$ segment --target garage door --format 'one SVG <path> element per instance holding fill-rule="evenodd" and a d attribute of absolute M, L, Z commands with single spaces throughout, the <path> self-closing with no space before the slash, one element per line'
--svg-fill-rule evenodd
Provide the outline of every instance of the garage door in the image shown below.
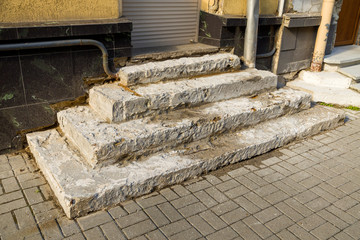
<path fill-rule="evenodd" d="M 123 16 L 124 16 L 133 22 L 132 43 L 134 48 L 148 47 L 165 46 L 172 45 L 187 44 L 193 41 L 197 41 L 198 23 L 200 7 L 200 0 L 123 0 Z"/>

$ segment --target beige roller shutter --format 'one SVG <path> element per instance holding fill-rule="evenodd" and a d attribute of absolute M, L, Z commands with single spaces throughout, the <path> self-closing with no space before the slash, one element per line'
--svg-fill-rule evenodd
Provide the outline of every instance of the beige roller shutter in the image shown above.
<path fill-rule="evenodd" d="M 149 47 L 187 44 L 193 41 L 197 41 L 199 11 L 200 11 L 200 0 L 123 0 L 123 15 L 133 22 L 132 42 L 133 48 Z"/>

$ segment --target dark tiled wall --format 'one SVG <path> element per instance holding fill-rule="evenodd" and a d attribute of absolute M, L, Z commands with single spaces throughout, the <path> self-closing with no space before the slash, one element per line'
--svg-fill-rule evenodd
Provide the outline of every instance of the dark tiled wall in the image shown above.
<path fill-rule="evenodd" d="M 50 105 L 56 103 L 69 100 L 73 100 L 86 93 L 87 87 L 84 83 L 83 77 L 96 77 L 104 75 L 104 71 L 102 65 L 102 56 L 101 52 L 98 48 L 85 46 L 78 47 L 20 51 L 0 52 L 0 151 L 11 148 L 22 148 L 24 137 L 22 133 L 36 128 L 54 125 L 56 121 L 56 114 Z M 85 38 L 98 40 L 102 42 L 107 48 L 111 57 L 129 57 L 131 54 L 131 41 L 130 32 L 101 35 L 72 36 L 71 38 Z M 4 35 L 0 39 L 0 43 L 20 42 L 20 40 L 9 41 L 9 39 L 4 40 Z M 31 38 L 37 34 L 34 28 L 31 34 Z M 56 40 L 58 39 L 47 38 L 38 40 Z M 54 34 L 51 30 L 48 34 L 53 35 Z M 10 34 L 5 36 L 10 39 Z M 41 30 L 40 37 L 43 32 Z M 89 28 L 89 33 L 92 33 Z"/>

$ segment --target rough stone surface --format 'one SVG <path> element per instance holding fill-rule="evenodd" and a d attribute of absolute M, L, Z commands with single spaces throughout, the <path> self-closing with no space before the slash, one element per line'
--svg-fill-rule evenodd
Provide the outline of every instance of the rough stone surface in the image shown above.
<path fill-rule="evenodd" d="M 242 72 L 230 73 L 193 79 L 187 79 L 162 83 L 153 84 L 132 88 L 139 96 L 131 92 L 126 90 L 117 83 L 109 84 L 95 87 L 90 90 L 89 97 L 89 105 L 106 120 L 113 122 L 119 122 L 135 118 L 139 116 L 153 115 L 162 111 L 187 106 L 191 106 L 234 98 L 242 96 L 275 89 L 277 84 L 277 76 L 267 71 L 251 70 L 247 70 Z"/>
<path fill-rule="evenodd" d="M 284 145 L 295 139 L 305 137 L 337 126 L 343 123 L 345 116 L 342 111 L 336 109 L 323 107 L 315 107 L 309 110 L 272 120 L 259 124 L 255 127 L 215 137 L 209 140 L 202 140 L 171 151 L 159 153 L 131 163 L 125 166 L 114 165 L 93 170 L 83 163 L 83 159 L 70 148 L 65 138 L 60 136 L 56 130 L 51 130 L 28 134 L 27 137 L 30 148 L 39 166 L 49 183 L 68 217 L 74 217 L 115 204 L 126 199 L 148 193 L 155 187 L 161 187 L 183 181 L 188 178 L 217 168 L 225 165 L 247 159 Z"/>
<path fill-rule="evenodd" d="M 318 102 L 323 102 L 336 105 L 343 106 L 355 106 L 360 107 L 360 93 L 350 89 L 330 87 L 321 87 L 317 85 L 310 84 L 299 79 L 287 83 L 287 86 L 291 87 L 291 88 L 307 92 L 311 94 L 313 101 Z"/>
<path fill-rule="evenodd" d="M 61 129 L 69 139 L 78 149 L 92 167 L 99 166 L 126 160 L 143 154 L 157 151 L 161 148 L 175 146 L 179 144 L 198 140 L 214 134 L 238 128 L 256 124 L 262 121 L 293 113 L 309 108 L 311 96 L 306 93 L 290 89 L 284 88 L 270 93 L 266 93 L 253 97 L 244 97 L 213 103 L 190 109 L 182 109 L 154 117 L 149 117 L 116 124 L 109 124 L 87 107 L 82 106 L 65 110 L 58 113 L 58 119 Z"/>
<path fill-rule="evenodd" d="M 240 59 L 235 55 L 224 53 L 223 54 L 207 55 L 200 57 L 181 58 L 174 60 L 168 60 L 160 62 L 153 62 L 140 65 L 130 66 L 121 68 L 117 74 L 122 84 L 129 86 L 137 84 L 150 83 L 165 80 L 183 78 L 192 76 L 208 74 L 214 72 L 222 72 L 231 69 L 236 69 L 240 67 Z"/>

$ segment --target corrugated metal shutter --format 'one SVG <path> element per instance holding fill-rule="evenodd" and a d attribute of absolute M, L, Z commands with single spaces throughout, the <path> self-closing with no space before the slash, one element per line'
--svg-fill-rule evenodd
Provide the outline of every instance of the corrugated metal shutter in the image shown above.
<path fill-rule="evenodd" d="M 162 46 L 184 44 L 190 43 L 190 41 L 197 41 L 198 22 L 199 10 L 199 0 L 123 0 L 123 15 L 133 22 L 132 42 L 133 48 Z"/>

